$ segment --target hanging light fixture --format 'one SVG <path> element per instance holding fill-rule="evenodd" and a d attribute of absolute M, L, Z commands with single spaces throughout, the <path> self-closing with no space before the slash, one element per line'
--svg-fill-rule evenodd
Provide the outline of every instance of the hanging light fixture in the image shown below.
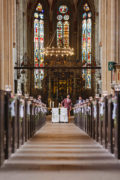
<path fill-rule="evenodd" d="M 59 56 L 63 56 L 61 57 L 68 56 L 73 56 L 74 54 L 74 48 L 66 47 L 51 47 L 53 41 L 55 37 L 56 31 L 53 35 L 52 39 L 48 46 L 49 47 L 44 48 L 43 52 L 45 56 L 52 56 L 50 57 L 54 56 L 58 57 Z"/>
<path fill-rule="evenodd" d="M 57 48 L 53 47 L 48 47 L 44 49 L 44 55 L 47 56 L 57 56 L 55 57 L 62 56 L 62 57 L 65 56 L 73 56 L 74 54 L 74 49 L 69 47 L 62 47 L 64 48 L 60 47 Z"/>

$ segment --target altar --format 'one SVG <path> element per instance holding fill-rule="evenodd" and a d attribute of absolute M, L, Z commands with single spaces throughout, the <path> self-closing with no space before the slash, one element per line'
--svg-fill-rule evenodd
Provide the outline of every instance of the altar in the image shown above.
<path fill-rule="evenodd" d="M 63 108 L 52 108 L 52 122 L 55 123 L 63 123 L 61 122 L 67 123 L 68 121 L 68 117 L 67 108 L 61 107 Z"/>

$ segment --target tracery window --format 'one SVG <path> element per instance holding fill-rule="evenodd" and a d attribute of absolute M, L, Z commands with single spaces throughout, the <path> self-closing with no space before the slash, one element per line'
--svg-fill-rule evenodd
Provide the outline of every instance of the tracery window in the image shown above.
<path fill-rule="evenodd" d="M 44 47 L 44 11 L 42 6 L 39 2 L 36 8 L 36 10 L 34 14 L 34 66 L 37 67 L 44 67 L 44 55 L 43 51 Z M 44 70 L 41 70 L 38 69 L 34 70 L 34 85 L 36 89 L 41 89 L 42 87 L 42 81 L 44 77 Z"/>
<path fill-rule="evenodd" d="M 84 8 L 84 11 L 82 15 L 82 61 L 83 65 L 91 65 L 91 45 L 92 29 L 92 14 L 89 7 L 87 3 L 86 3 L 83 8 Z M 89 68 L 88 70 L 84 70 L 82 71 L 82 75 L 85 80 L 85 88 L 90 89 L 91 87 L 91 71 Z"/>
<path fill-rule="evenodd" d="M 69 21 L 70 17 L 69 14 L 69 10 L 67 6 L 65 5 L 61 5 L 58 10 L 57 13 L 57 47 L 69 47 Z"/>

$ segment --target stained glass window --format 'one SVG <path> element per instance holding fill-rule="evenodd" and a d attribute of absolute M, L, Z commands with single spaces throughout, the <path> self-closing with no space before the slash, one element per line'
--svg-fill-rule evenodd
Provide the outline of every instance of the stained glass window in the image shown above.
<path fill-rule="evenodd" d="M 64 29 L 63 27 L 64 37 L 64 43 L 63 41 L 64 47 L 68 47 L 69 45 L 69 23 L 70 22 L 66 21 L 63 23 Z"/>
<path fill-rule="evenodd" d="M 57 46 L 60 47 L 69 47 L 69 14 L 68 7 L 65 5 L 61 5 L 59 8 L 59 9 L 57 13 Z"/>
<path fill-rule="evenodd" d="M 41 4 L 39 3 L 37 6 L 36 11 L 42 12 L 43 9 Z"/>
<path fill-rule="evenodd" d="M 90 9 L 87 3 L 84 6 L 84 12 L 82 16 L 82 61 L 83 65 L 91 65 L 91 45 L 92 29 L 92 12 L 91 14 Z M 85 86 L 88 90 L 89 89 L 91 88 L 91 70 L 83 70 L 82 73 L 82 75 L 85 80 Z"/>
<path fill-rule="evenodd" d="M 67 20 L 65 21 L 69 20 L 69 15 L 65 15 L 64 18 L 64 20 Z"/>
<path fill-rule="evenodd" d="M 61 16 L 63 15 L 58 15 L 57 18 L 58 21 L 61 21 L 63 17 Z"/>
<path fill-rule="evenodd" d="M 35 67 L 44 67 L 44 55 L 43 51 L 44 45 L 44 11 L 41 4 L 39 3 L 36 9 L 36 12 L 34 14 L 34 63 Z M 42 88 L 42 81 L 44 77 L 44 70 L 40 70 L 36 69 L 38 70 L 34 70 L 34 82 L 35 88 L 40 89 Z"/>
<path fill-rule="evenodd" d="M 58 47 L 62 47 L 62 36 L 63 38 L 62 29 L 63 29 L 62 22 L 60 20 L 57 24 L 57 45 Z"/>
<path fill-rule="evenodd" d="M 84 5 L 84 9 L 87 13 L 87 11 L 90 11 L 90 9 L 87 3 Z"/>
<path fill-rule="evenodd" d="M 62 14 L 66 14 L 68 11 L 68 7 L 65 5 L 61 5 L 59 8 L 59 12 Z"/>

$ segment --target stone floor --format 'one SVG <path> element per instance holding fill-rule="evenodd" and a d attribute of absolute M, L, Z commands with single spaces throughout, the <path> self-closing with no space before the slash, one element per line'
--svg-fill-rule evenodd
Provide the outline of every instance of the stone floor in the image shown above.
<path fill-rule="evenodd" d="M 47 122 L 45 126 L 36 133 L 35 137 L 34 137 L 17 151 L 7 162 L 6 160 L 4 167 L 0 171 L 0 180 L 41 180 L 81 180 L 95 180 L 93 179 L 102 180 L 116 180 L 120 179 L 120 162 L 111 155 L 108 151 L 104 149 L 81 130 L 72 123 L 64 124 L 54 124 Z"/>

